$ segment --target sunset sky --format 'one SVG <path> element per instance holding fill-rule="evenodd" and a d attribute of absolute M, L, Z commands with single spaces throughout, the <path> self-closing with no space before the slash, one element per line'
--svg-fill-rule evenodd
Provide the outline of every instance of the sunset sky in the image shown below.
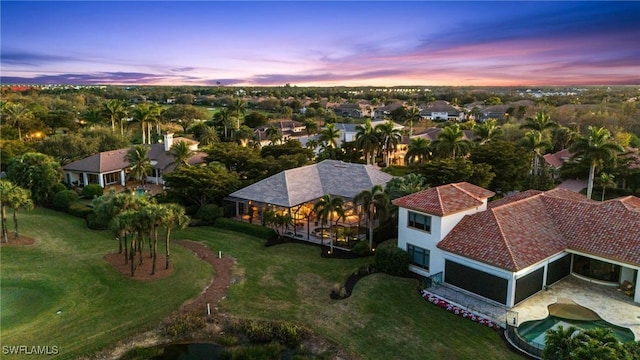
<path fill-rule="evenodd" d="M 404 2 L 344 1 L 236 2 L 214 1 L 180 2 L 175 1 L 109 2 L 78 1 L 18 2 L 2 0 L 1 5 L 1 83 L 64 84 L 233 85 L 364 86 L 426 85 L 479 86 L 601 85 L 640 84 L 640 2 L 502 2 L 418 1 Z"/>

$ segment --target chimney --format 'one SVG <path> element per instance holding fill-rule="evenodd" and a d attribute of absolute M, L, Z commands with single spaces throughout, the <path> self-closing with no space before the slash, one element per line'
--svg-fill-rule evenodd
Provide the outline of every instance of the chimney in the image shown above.
<path fill-rule="evenodd" d="M 164 138 L 164 149 L 166 152 L 170 151 L 171 148 L 173 144 L 173 133 L 168 133 L 163 136 Z"/>

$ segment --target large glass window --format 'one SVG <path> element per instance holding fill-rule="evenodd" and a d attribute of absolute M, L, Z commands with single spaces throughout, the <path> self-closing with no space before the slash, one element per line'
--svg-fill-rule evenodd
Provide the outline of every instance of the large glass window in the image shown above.
<path fill-rule="evenodd" d="M 407 244 L 407 250 L 409 254 L 411 264 L 418 266 L 429 271 L 429 267 L 430 251 L 428 250 L 411 244 Z"/>
<path fill-rule="evenodd" d="M 578 255 L 574 255 L 573 272 L 591 278 L 598 280 L 610 282 L 618 282 L 620 277 L 620 266 L 599 260 Z"/>
<path fill-rule="evenodd" d="M 104 175 L 105 184 L 108 185 L 112 184 L 119 183 L 120 179 L 120 172 L 118 171 L 119 172 L 115 172 L 107 174 Z"/>
<path fill-rule="evenodd" d="M 414 212 L 408 211 L 408 225 L 409 227 L 425 231 L 430 232 L 431 226 L 431 217 L 427 215 L 419 214 Z"/>

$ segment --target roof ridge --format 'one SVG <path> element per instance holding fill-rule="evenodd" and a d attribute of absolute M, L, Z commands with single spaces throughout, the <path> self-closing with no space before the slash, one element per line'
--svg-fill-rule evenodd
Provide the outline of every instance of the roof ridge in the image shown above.
<path fill-rule="evenodd" d="M 546 192 L 542 192 L 540 193 L 531 195 L 531 196 L 526 197 L 507 202 L 498 206 L 491 208 L 492 210 L 514 205 L 519 203 L 521 202 L 528 201 L 536 197 L 541 197 Z M 558 197 L 554 197 L 552 198 L 556 198 Z"/>
<path fill-rule="evenodd" d="M 516 259 L 512 250 L 510 244 L 506 239 L 503 229 L 498 217 L 496 215 L 495 210 L 499 208 L 498 206 L 498 208 L 488 209 L 491 211 L 491 215 L 493 216 L 498 228 L 500 235 L 501 238 L 503 242 L 504 243 L 508 253 L 511 260 L 512 265 L 514 269 L 518 269 L 518 267 Z"/>
<path fill-rule="evenodd" d="M 482 198 L 478 197 L 472 193 L 457 185 L 464 183 L 463 182 L 459 182 L 457 183 L 453 183 L 449 185 L 451 185 L 457 189 L 462 191 L 477 200 L 482 201 Z M 471 185 L 473 185 L 472 183 Z"/>
<path fill-rule="evenodd" d="M 439 186 L 434 189 L 436 189 L 436 193 L 438 197 L 438 204 L 442 215 L 443 214 L 444 216 L 445 212 L 445 209 L 444 209 L 442 197 L 440 193 L 440 186 Z"/>

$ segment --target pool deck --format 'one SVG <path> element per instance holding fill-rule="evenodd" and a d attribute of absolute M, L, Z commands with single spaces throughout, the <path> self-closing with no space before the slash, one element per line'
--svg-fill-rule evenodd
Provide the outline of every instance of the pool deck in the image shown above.
<path fill-rule="evenodd" d="M 526 321 L 541 319 L 548 316 L 548 306 L 557 302 L 563 302 L 572 301 L 597 313 L 603 320 L 616 325 L 628 328 L 633 332 L 636 340 L 640 339 L 640 306 L 634 303 L 632 298 L 627 296 L 616 288 L 588 282 L 573 276 L 568 277 L 553 285 L 548 290 L 543 291 L 519 304 L 511 310 L 518 312 L 518 322 L 522 323 Z"/>
<path fill-rule="evenodd" d="M 510 311 L 517 312 L 517 325 L 521 324 L 526 321 L 542 319 L 548 316 L 548 306 L 557 302 L 572 302 L 590 309 L 597 313 L 602 319 L 616 325 L 628 328 L 633 332 L 636 340 L 640 340 L 640 305 L 634 303 L 632 298 L 625 295 L 614 287 L 601 285 L 589 282 L 571 275 L 551 286 L 548 290 L 544 290 L 514 307 Z M 494 303 L 488 302 L 470 294 L 444 285 L 427 289 L 427 290 L 469 310 L 486 317 L 500 324 L 505 324 L 509 309 Z"/>

